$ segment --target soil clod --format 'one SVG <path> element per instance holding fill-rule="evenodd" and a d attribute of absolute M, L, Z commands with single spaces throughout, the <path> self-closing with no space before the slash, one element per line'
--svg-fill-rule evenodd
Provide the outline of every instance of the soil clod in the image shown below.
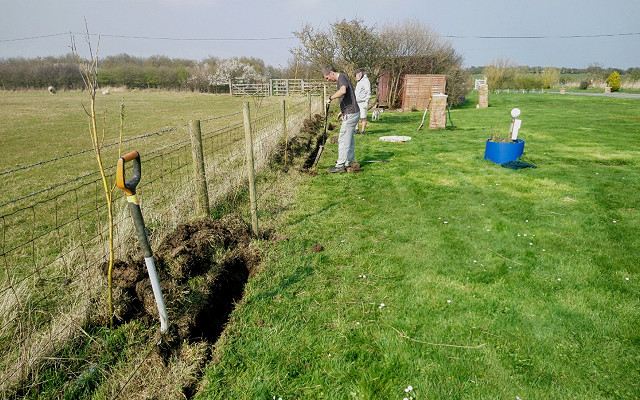
<path fill-rule="evenodd" d="M 363 167 L 362 169 L 361 166 L 358 162 L 352 162 L 347 169 L 348 172 L 353 173 L 358 173 L 363 171 Z"/>

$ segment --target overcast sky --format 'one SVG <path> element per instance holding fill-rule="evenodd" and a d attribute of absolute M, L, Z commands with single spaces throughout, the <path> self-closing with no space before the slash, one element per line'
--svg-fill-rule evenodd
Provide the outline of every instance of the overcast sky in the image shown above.
<path fill-rule="evenodd" d="M 124 53 L 140 57 L 158 55 L 199 60 L 209 57 L 227 58 L 239 56 L 256 57 L 275 67 L 285 66 L 292 56 L 289 50 L 298 44 L 292 33 L 305 24 L 324 29 L 337 20 L 359 18 L 369 26 L 380 26 L 413 18 L 430 27 L 452 43 L 454 47 L 464 58 L 466 66 L 489 64 L 499 58 L 507 58 L 520 65 L 587 68 L 591 64 L 619 68 L 640 67 L 640 0 L 346 0 L 207 0 L 0 0 L 0 58 L 21 57 L 28 58 L 63 55 L 69 52 L 69 32 L 74 32 L 81 55 L 86 56 L 81 34 L 85 29 L 85 17 L 91 34 L 101 34 L 99 57 Z"/>

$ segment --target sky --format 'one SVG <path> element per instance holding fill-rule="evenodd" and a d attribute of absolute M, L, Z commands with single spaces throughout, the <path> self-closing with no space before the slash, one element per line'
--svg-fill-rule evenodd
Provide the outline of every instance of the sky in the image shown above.
<path fill-rule="evenodd" d="M 463 58 L 465 67 L 489 65 L 499 59 L 508 60 L 519 65 L 582 68 L 595 65 L 625 69 L 640 66 L 640 0 L 342 0 L 112 0 L 0 0 L 0 58 L 29 58 L 64 55 L 70 52 L 70 31 L 74 36 L 80 55 L 88 57 L 89 53 L 84 41 L 85 21 L 90 34 L 100 35 L 99 58 L 124 53 L 138 57 L 157 55 L 195 60 L 209 58 L 256 57 L 275 67 L 285 67 L 293 57 L 290 50 L 299 44 L 293 33 L 306 24 L 325 31 L 331 23 L 344 19 L 348 20 L 359 19 L 373 29 L 407 20 L 416 20 L 429 27 L 450 43 Z M 98 36 L 92 36 L 94 52 Z"/>

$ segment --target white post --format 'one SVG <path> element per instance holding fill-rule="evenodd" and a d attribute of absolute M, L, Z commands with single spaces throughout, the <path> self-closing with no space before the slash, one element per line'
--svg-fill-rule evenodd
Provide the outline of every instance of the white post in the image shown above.
<path fill-rule="evenodd" d="M 521 114 L 521 112 L 518 108 L 514 108 L 511 112 L 512 118 L 510 129 L 509 134 L 510 132 L 510 139 L 513 141 L 517 140 L 518 132 L 520 128 L 522 120 L 516 118 Z"/>

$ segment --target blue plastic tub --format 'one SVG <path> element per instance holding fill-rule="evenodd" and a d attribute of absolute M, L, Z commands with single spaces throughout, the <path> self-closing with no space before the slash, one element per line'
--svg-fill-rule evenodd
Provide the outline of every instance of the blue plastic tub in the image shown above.
<path fill-rule="evenodd" d="M 496 163 L 501 164 L 516 160 L 523 154 L 525 141 L 519 139 L 514 142 L 501 143 L 499 142 L 493 142 L 487 139 L 484 159 L 488 159 Z"/>

